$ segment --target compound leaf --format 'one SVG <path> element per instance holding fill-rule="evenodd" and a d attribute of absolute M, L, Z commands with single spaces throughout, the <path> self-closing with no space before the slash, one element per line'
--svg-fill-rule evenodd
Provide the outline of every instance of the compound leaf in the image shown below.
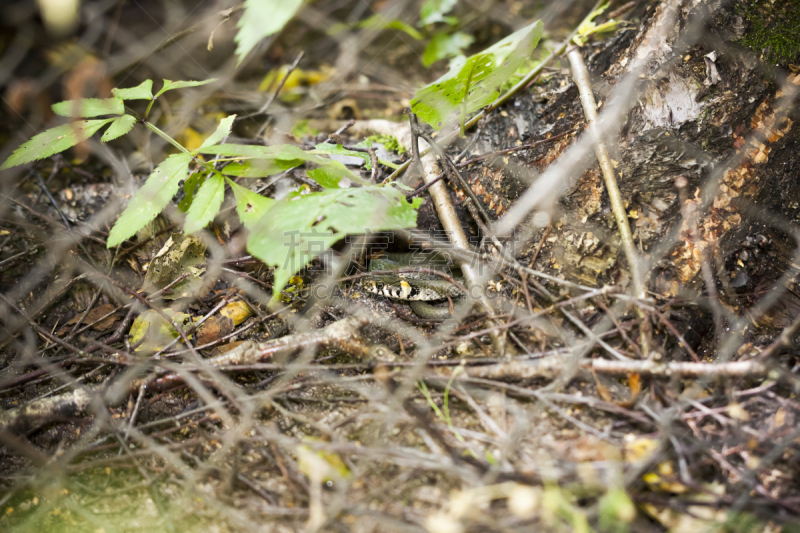
<path fill-rule="evenodd" d="M 171 155 L 158 166 L 148 178 L 145 184 L 136 193 L 113 227 L 109 235 L 107 243 L 108 248 L 116 246 L 133 235 L 156 217 L 166 206 L 178 190 L 180 181 L 186 177 L 192 157 L 190 154 L 182 153 Z"/>
<path fill-rule="evenodd" d="M 1 170 L 45 158 L 63 151 L 89 138 L 103 126 L 114 120 L 113 118 L 106 118 L 73 122 L 52 128 L 37 135 L 16 149 L 0 168 Z"/>

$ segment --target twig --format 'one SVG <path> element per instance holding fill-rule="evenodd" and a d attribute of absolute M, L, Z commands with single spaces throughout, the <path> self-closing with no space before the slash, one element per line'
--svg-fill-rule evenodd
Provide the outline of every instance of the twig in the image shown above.
<path fill-rule="evenodd" d="M 295 60 L 290 66 L 287 72 L 280 82 L 270 98 L 257 112 L 240 117 L 243 118 L 248 118 L 266 113 L 269 107 L 276 98 L 290 76 L 304 56 L 304 51 L 301 51 Z M 256 138 L 260 138 L 269 123 L 269 118 L 262 123 L 255 135 Z"/>
<path fill-rule="evenodd" d="M 454 248 L 466 251 L 470 250 L 469 242 L 451 200 L 448 191 L 442 182 L 432 184 L 429 191 L 440 220 Z M 473 266 L 463 261 L 458 262 L 469 287 L 482 287 L 483 283 L 479 274 Z M 420 160 L 423 168 L 423 178 L 427 184 L 436 178 L 436 164 L 433 156 L 427 156 L 424 160 Z M 493 345 L 499 356 L 505 352 L 502 337 L 497 331 L 492 331 L 491 336 Z M 480 295 L 476 300 L 492 317 L 495 313 L 484 292 L 480 290 Z M 417 137 L 414 130 L 418 128 L 415 115 L 410 113 L 412 140 L 411 145 L 413 152 Z M 497 326 L 492 319 L 488 320 L 492 326 Z"/>
<path fill-rule="evenodd" d="M 597 130 L 597 107 L 592 90 L 588 71 L 578 48 L 572 48 L 567 54 L 571 66 L 573 79 L 578 89 L 588 128 L 593 140 L 597 159 L 602 172 L 612 211 L 615 217 L 625 255 L 628 262 L 636 298 L 642 299 L 646 298 L 646 287 L 642 276 L 639 258 L 634 243 L 628 220 L 623 198 L 617 183 L 612 163 L 606 147 Z M 642 320 L 640 330 L 643 356 L 647 356 L 649 352 L 649 332 L 646 314 L 640 308 L 636 308 Z"/>
<path fill-rule="evenodd" d="M 334 323 L 321 330 L 284 337 L 259 344 L 251 341 L 245 342 L 225 353 L 209 359 L 199 360 L 198 364 L 184 364 L 181 368 L 181 375 L 173 372 L 134 380 L 126 386 L 126 390 L 132 392 L 144 387 L 148 390 L 161 391 L 184 383 L 186 373 L 211 370 L 233 365 L 237 366 L 252 364 L 269 359 L 278 354 L 306 348 L 334 347 L 358 357 L 389 360 L 398 358 L 387 347 L 380 345 L 367 345 L 358 334 L 358 330 L 370 321 L 364 317 L 352 317 Z M 32 429 L 56 418 L 78 414 L 86 411 L 90 405 L 92 397 L 98 394 L 102 395 L 103 405 L 111 405 L 123 401 L 125 397 L 112 387 L 99 386 L 94 388 L 77 389 L 73 391 L 37 401 L 0 413 L 0 435 L 5 430 L 23 430 Z"/>
<path fill-rule="evenodd" d="M 675 376 L 684 377 L 717 376 L 734 377 L 764 377 L 769 371 L 769 367 L 764 363 L 754 360 L 730 362 L 717 364 L 711 363 L 677 362 L 660 363 L 652 360 L 633 360 L 615 361 L 603 359 L 592 359 L 581 363 L 581 369 L 604 374 L 625 376 L 634 372 L 645 376 L 666 378 Z M 560 355 L 553 355 L 530 361 L 516 360 L 483 366 L 465 367 L 465 376 L 487 379 L 512 379 L 516 380 L 543 379 L 554 379 L 563 372 L 570 371 L 570 361 Z M 455 370 L 443 366 L 437 370 L 440 376 L 449 376 Z"/>
<path fill-rule="evenodd" d="M 320 144 L 326 144 L 330 143 L 339 144 L 343 144 L 340 135 L 355 124 L 355 119 L 351 119 L 333 133 L 329 135 L 327 139 Z"/>

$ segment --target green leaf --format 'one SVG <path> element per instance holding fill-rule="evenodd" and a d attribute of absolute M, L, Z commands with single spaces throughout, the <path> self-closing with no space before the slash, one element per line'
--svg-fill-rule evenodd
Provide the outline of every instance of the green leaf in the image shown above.
<path fill-rule="evenodd" d="M 609 3 L 605 3 L 593 11 L 582 23 L 578 28 L 576 34 L 573 38 L 574 43 L 581 47 L 587 42 L 589 36 L 596 33 L 610 32 L 616 30 L 619 23 L 612 18 L 599 26 L 593 21 L 609 7 Z"/>
<path fill-rule="evenodd" d="M 428 25 L 438 22 L 449 22 L 450 17 L 445 18 L 444 15 L 450 12 L 457 2 L 457 0 L 428 0 L 421 9 L 420 14 L 420 26 Z"/>
<path fill-rule="evenodd" d="M 234 194 L 237 206 L 237 212 L 241 221 L 250 230 L 258 221 L 272 206 L 275 202 L 275 200 L 260 195 L 226 178 L 226 179 Z"/>
<path fill-rule="evenodd" d="M 144 99 L 149 100 L 153 99 L 152 89 L 153 81 L 149 79 L 143 82 L 139 85 L 135 87 L 121 89 L 117 88 L 112 89 L 112 93 L 114 96 L 123 100 L 129 100 Z"/>
<path fill-rule="evenodd" d="M 343 145 L 327 143 L 316 144 L 315 149 L 310 153 L 319 154 L 329 154 L 353 157 L 357 157 L 365 161 L 365 165 L 368 170 L 372 169 L 371 158 L 369 153 L 355 151 L 344 148 Z"/>
<path fill-rule="evenodd" d="M 384 29 L 392 29 L 404 32 L 414 39 L 420 41 L 423 37 L 416 29 L 400 20 L 388 20 L 378 13 L 360 22 L 355 26 L 359 28 Z"/>
<path fill-rule="evenodd" d="M 274 275 L 274 299 L 291 276 L 345 235 L 408 228 L 416 225 L 416 212 L 414 204 L 407 202 L 403 193 L 391 188 L 369 186 L 360 188 L 336 189 L 285 198 L 275 203 L 255 225 L 248 239 L 248 251 L 270 266 L 277 266 Z"/>
<path fill-rule="evenodd" d="M 27 142 L 18 147 L 0 167 L 0 170 L 9 168 L 48 157 L 61 152 L 89 138 L 103 126 L 114 120 L 113 118 L 78 121 L 52 128 L 35 136 Z"/>
<path fill-rule="evenodd" d="M 248 178 L 261 178 L 276 174 L 296 167 L 302 165 L 304 161 L 300 160 L 271 160 L 258 159 L 242 162 L 244 163 L 231 163 L 220 170 L 220 172 L 226 175 Z"/>
<path fill-rule="evenodd" d="M 199 187 L 205 180 L 207 176 L 207 172 L 195 172 L 185 180 L 183 188 L 184 192 L 184 197 L 179 203 L 178 208 L 181 212 L 186 213 L 191 205 L 195 195 Z"/>
<path fill-rule="evenodd" d="M 136 118 L 127 114 L 116 118 L 104 133 L 101 138 L 101 142 L 107 142 L 122 136 L 128 133 L 132 129 L 136 122 Z"/>
<path fill-rule="evenodd" d="M 461 51 L 471 45 L 474 41 L 474 37 L 468 34 L 461 32 L 456 32 L 450 35 L 444 34 L 438 34 L 433 37 L 426 47 L 422 58 L 424 66 L 428 67 L 438 60 L 457 56 L 463 52 Z"/>
<path fill-rule="evenodd" d="M 362 184 L 366 183 L 339 162 L 318 155 L 318 150 L 307 152 L 293 145 L 263 146 L 224 144 L 215 146 L 201 147 L 198 152 L 206 154 L 222 155 L 238 159 L 248 159 L 243 163 L 232 163 L 221 170 L 222 174 L 245 177 L 263 177 L 296 167 L 305 162 L 315 164 L 322 168 L 329 168 L 328 175 L 338 175 L 337 184 L 343 177 Z M 324 146 L 331 146 L 320 153 L 339 153 L 333 144 Z M 351 152 L 355 154 L 364 155 L 357 152 Z"/>
<path fill-rule="evenodd" d="M 178 190 L 180 180 L 185 178 L 192 158 L 190 154 L 181 153 L 171 155 L 158 166 L 148 178 L 145 184 L 134 196 L 110 232 L 107 243 L 108 248 L 114 247 L 130 237 L 156 217 L 166 206 Z"/>
<path fill-rule="evenodd" d="M 219 143 L 229 135 L 234 121 L 237 116 L 234 114 L 222 119 L 218 127 L 203 143 L 200 148 L 215 145 Z"/>
<path fill-rule="evenodd" d="M 452 118 L 455 111 L 461 111 L 462 123 L 467 113 L 471 113 L 495 100 L 500 92 L 500 88 L 530 54 L 538 43 L 542 30 L 541 20 L 536 22 L 512 34 L 485 50 L 451 66 L 450 71 L 434 82 L 418 90 L 411 104 L 413 112 L 437 130 L 442 128 L 446 122 Z"/>
<path fill-rule="evenodd" d="M 219 212 L 224 196 L 224 186 L 225 182 L 223 176 L 218 174 L 214 174 L 207 179 L 200 187 L 187 213 L 183 231 L 187 234 L 201 230 L 210 223 Z"/>
<path fill-rule="evenodd" d="M 217 145 L 198 148 L 198 153 L 227 156 L 235 158 L 256 159 L 289 160 L 306 160 L 310 155 L 298 147 L 291 145 L 280 145 L 266 146 L 234 144 Z"/>
<path fill-rule="evenodd" d="M 315 154 L 328 154 L 341 155 L 362 158 L 365 162 L 365 166 L 367 170 L 372 170 L 372 164 L 369 153 L 361 152 L 344 148 L 342 145 L 336 145 L 328 143 L 322 143 L 315 146 L 315 150 L 308 153 Z M 378 160 L 380 164 L 396 169 L 398 166 L 391 162 L 379 158 Z M 359 147 L 367 148 L 366 143 L 359 143 Z"/>
<path fill-rule="evenodd" d="M 170 90 L 200 86 L 217 81 L 217 78 L 211 78 L 211 79 L 200 81 L 173 81 L 164 79 L 162 88 L 156 94 L 153 98 L 154 100 L 164 93 Z"/>
<path fill-rule="evenodd" d="M 244 7 L 244 12 L 237 25 L 239 30 L 235 38 L 237 45 L 236 55 L 238 59 L 237 64 L 241 62 L 254 47 L 264 38 L 281 30 L 288 21 L 292 18 L 302 5 L 303 0 L 280 0 L 276 1 L 258 0 L 245 0 Z"/>
<path fill-rule="evenodd" d="M 119 115 L 124 114 L 124 106 L 123 101 L 119 98 L 98 99 L 96 98 L 88 98 L 84 99 L 63 101 L 52 105 L 51 107 L 54 113 L 61 116 L 70 117 L 91 117 L 114 114 Z"/>
<path fill-rule="evenodd" d="M 330 165 L 313 169 L 307 171 L 307 175 L 321 186 L 327 189 L 348 188 L 351 184 L 353 175 L 342 163 L 338 162 L 332 161 Z"/>

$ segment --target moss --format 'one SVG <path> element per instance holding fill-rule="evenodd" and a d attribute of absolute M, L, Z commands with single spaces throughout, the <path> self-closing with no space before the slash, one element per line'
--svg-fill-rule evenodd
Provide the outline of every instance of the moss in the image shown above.
<path fill-rule="evenodd" d="M 800 57 L 800 0 L 776 0 L 772 2 L 765 2 L 757 1 L 745 3 L 739 3 L 736 7 L 736 12 L 745 18 L 748 25 L 748 30 L 740 42 L 756 52 L 766 61 L 780 63 L 796 63 Z"/>
<path fill-rule="evenodd" d="M 382 143 L 387 150 L 402 154 L 406 152 L 405 148 L 400 144 L 396 137 L 389 135 L 374 135 L 366 138 L 366 139 L 376 143 Z"/>

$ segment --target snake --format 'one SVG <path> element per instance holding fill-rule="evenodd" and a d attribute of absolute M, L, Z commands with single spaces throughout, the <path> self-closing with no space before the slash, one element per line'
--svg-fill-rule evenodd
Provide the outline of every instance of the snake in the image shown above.
<path fill-rule="evenodd" d="M 386 253 L 383 257 L 371 259 L 368 272 L 387 271 L 402 271 L 395 274 L 378 274 L 367 277 L 362 282 L 362 286 L 369 292 L 396 300 L 407 301 L 416 315 L 424 319 L 443 320 L 450 317 L 449 306 L 435 306 L 428 302 L 460 298 L 464 296 L 462 290 L 440 276 L 425 272 L 407 272 L 408 269 L 419 268 L 439 270 L 460 282 L 462 278 L 451 273 L 448 264 L 452 264 L 441 254 L 423 253 Z"/>

